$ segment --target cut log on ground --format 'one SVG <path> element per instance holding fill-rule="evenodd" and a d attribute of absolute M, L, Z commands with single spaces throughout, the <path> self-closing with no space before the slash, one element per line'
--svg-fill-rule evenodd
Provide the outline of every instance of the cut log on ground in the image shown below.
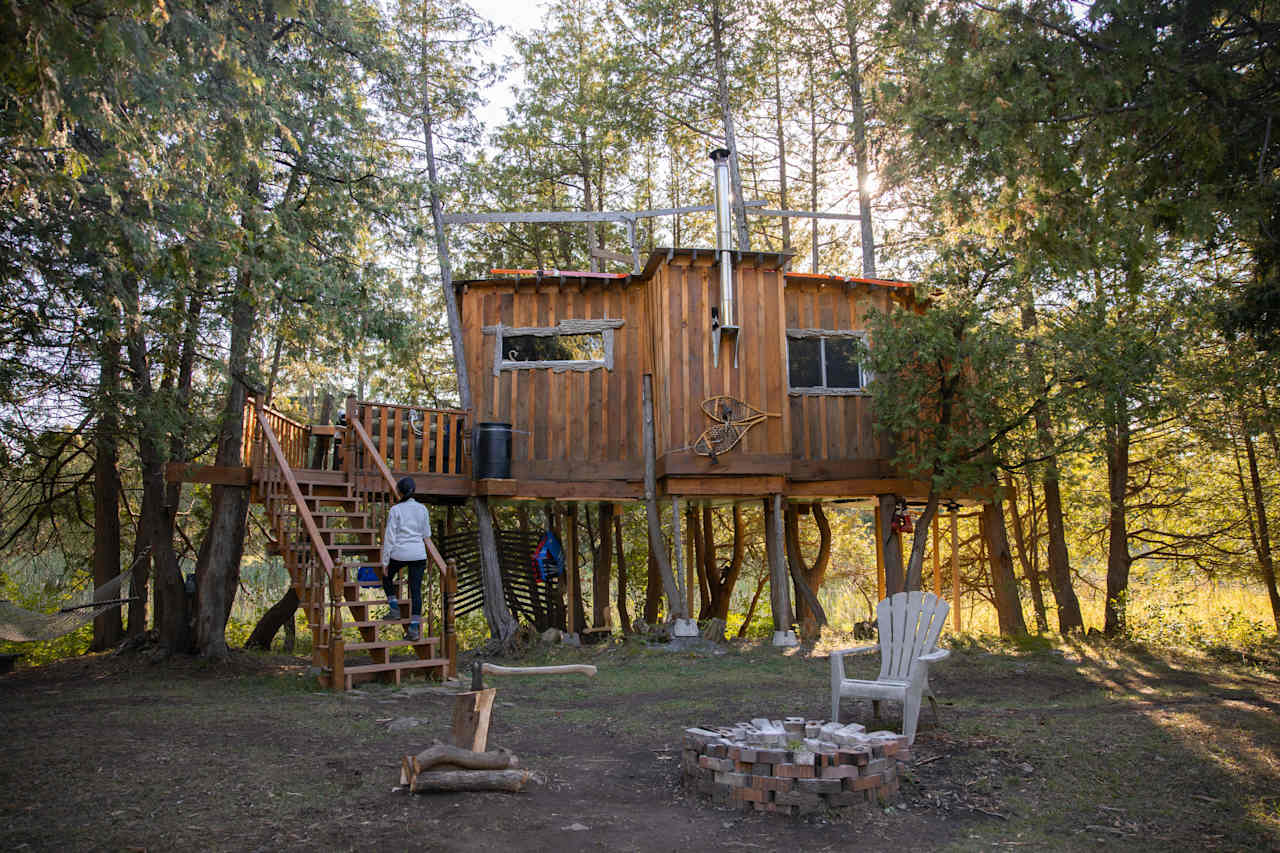
<path fill-rule="evenodd" d="M 482 791 L 500 791 L 517 792 L 522 790 L 532 776 L 528 770 L 469 770 L 445 772 L 430 772 L 419 775 L 410 785 L 410 791 L 415 793 L 469 792 Z"/>
<path fill-rule="evenodd" d="M 456 697 L 453 721 L 453 733 L 455 745 L 463 750 L 481 754 L 486 750 L 489 725 L 496 689 L 490 688 L 482 690 L 459 693 Z"/>
<path fill-rule="evenodd" d="M 508 667 L 484 662 L 482 669 L 483 673 L 489 675 L 559 674 L 568 674 L 579 673 L 590 676 L 596 676 L 597 668 L 593 665 L 584 665 L 580 664 L 527 667 Z"/>
<path fill-rule="evenodd" d="M 415 775 L 433 769 L 439 765 L 448 764 L 455 765 L 458 769 L 479 770 L 498 770 L 518 767 L 518 757 L 510 752 L 502 751 L 475 752 L 445 744 L 438 744 L 430 747 L 412 757 L 412 764 Z"/>

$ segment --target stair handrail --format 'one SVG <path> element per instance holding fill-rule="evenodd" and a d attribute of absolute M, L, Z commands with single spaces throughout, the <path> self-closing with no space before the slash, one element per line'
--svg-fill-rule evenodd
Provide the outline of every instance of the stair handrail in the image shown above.
<path fill-rule="evenodd" d="M 307 506 L 303 495 L 282 448 L 269 423 L 260 398 L 254 398 L 254 412 L 274 461 L 281 470 L 283 478 L 298 513 L 300 519 L 309 537 L 315 552 L 330 581 L 334 578 L 335 570 L 327 545 L 324 541 Z"/>
<path fill-rule="evenodd" d="M 358 418 L 350 420 L 349 426 L 353 427 L 356 435 L 363 446 L 368 456 L 374 460 L 375 467 L 386 485 L 389 494 L 395 497 L 398 493 L 397 484 L 389 468 Z M 450 569 L 431 539 L 427 538 L 425 542 L 427 550 L 438 570 L 442 578 L 448 578 L 450 574 Z"/>

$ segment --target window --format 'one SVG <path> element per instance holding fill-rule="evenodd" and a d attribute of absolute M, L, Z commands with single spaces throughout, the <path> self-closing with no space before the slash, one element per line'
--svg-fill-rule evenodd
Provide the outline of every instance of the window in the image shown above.
<path fill-rule="evenodd" d="M 553 327 L 523 327 L 487 326 L 482 329 L 485 334 L 495 336 L 495 344 L 493 374 L 498 376 L 502 370 L 540 369 L 588 371 L 600 368 L 613 370 L 613 331 L 624 324 L 621 319 L 602 319 L 598 320 L 565 320 Z"/>
<path fill-rule="evenodd" d="M 516 362 L 604 360 L 604 342 L 602 333 L 593 333 L 573 335 L 540 335 L 518 334 L 513 329 L 511 334 L 503 334 L 503 361 Z"/>
<path fill-rule="evenodd" d="M 855 394 L 864 393 L 867 377 L 858 360 L 858 353 L 865 340 L 864 333 L 855 331 L 823 330 L 787 330 L 788 377 L 790 392 L 795 393 L 832 394 Z"/>

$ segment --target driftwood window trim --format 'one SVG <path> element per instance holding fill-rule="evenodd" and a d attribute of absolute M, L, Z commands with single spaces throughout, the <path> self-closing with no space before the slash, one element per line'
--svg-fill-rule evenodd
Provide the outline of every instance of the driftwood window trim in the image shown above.
<path fill-rule="evenodd" d="M 867 388 L 872 377 L 869 371 L 860 361 L 858 365 L 860 386 L 855 388 L 830 387 L 826 385 L 812 386 L 791 386 L 790 353 L 791 341 L 799 339 L 820 339 L 820 371 L 823 382 L 827 379 L 825 339 L 859 339 L 865 344 L 868 336 L 865 330 L 837 330 L 804 328 L 786 329 L 787 346 L 786 359 L 786 372 L 789 395 L 828 396 L 869 396 Z"/>
<path fill-rule="evenodd" d="M 585 372 L 602 368 L 612 372 L 614 361 L 614 331 L 624 325 L 623 319 L 565 319 L 551 327 L 517 327 L 500 324 L 482 327 L 483 334 L 494 336 L 493 376 L 499 376 L 503 370 L 549 369 L 554 372 L 577 371 Z M 587 334 L 602 334 L 604 357 L 600 359 L 519 361 L 509 360 L 504 355 L 503 336 L 539 336 L 582 335 Z"/>

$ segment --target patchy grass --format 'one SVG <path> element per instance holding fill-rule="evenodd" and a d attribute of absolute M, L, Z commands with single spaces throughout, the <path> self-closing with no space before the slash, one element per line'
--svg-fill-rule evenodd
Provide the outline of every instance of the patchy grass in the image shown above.
<path fill-rule="evenodd" d="M 674 653 L 633 642 L 586 648 L 541 648 L 518 663 L 529 665 L 583 661 L 599 665 L 598 678 L 517 676 L 488 679 L 499 688 L 491 740 L 514 749 L 546 782 L 521 795 L 484 794 L 413 797 L 394 791 L 399 757 L 447 733 L 453 705 L 447 690 L 413 682 L 399 690 L 374 684 L 349 695 L 318 691 L 298 657 L 238 654 L 230 665 L 204 666 L 193 660 L 154 665 L 142 658 L 80 657 L 0 678 L 0 724 L 11 734 L 0 767 L 12 790 L 0 810 L 0 846 L 6 849 L 324 849 L 562 850 L 757 849 L 979 850 L 1007 846 L 1057 850 L 1272 849 L 1280 846 L 1280 685 L 1273 669 L 1199 653 L 1153 652 L 1134 646 L 963 638 L 930 676 L 941 703 L 939 726 L 926 706 L 903 799 L 888 808 L 797 820 L 716 810 L 687 796 L 678 783 L 680 731 L 688 725 L 729 723 L 759 715 L 829 717 L 827 662 L 821 654 L 732 645 L 719 653 Z M 877 724 L 865 703 L 845 705 L 841 719 L 897 727 L 896 706 Z M 875 655 L 850 661 L 860 675 L 875 676 Z"/>

